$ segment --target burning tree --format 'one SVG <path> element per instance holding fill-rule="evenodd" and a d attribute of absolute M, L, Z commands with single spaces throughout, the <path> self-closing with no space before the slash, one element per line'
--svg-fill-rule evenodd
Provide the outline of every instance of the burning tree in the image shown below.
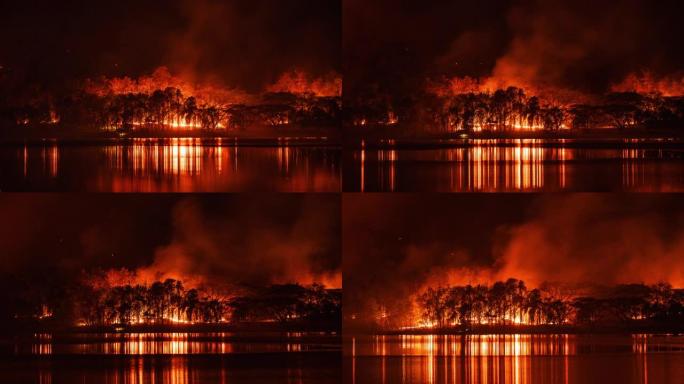
<path fill-rule="evenodd" d="M 219 295 L 200 288 L 187 289 L 181 280 L 168 279 L 150 284 L 86 284 L 75 301 L 77 314 L 81 324 L 91 326 L 151 324 L 206 324 L 252 322 L 321 322 L 338 323 L 341 316 L 341 291 L 327 289 L 321 285 L 304 286 L 297 284 L 273 285 L 252 290 L 243 294 Z"/>
<path fill-rule="evenodd" d="M 684 121 L 684 96 L 656 92 L 646 93 L 635 91 L 616 91 L 597 97 L 582 97 L 570 101 L 566 98 L 544 97 L 536 95 L 528 95 L 524 89 L 512 86 L 504 88 L 490 89 L 486 85 L 472 79 L 461 80 L 445 79 L 440 82 L 429 82 L 425 91 L 415 96 L 411 105 L 398 111 L 387 96 L 373 95 L 352 101 L 346 106 L 349 123 L 356 126 L 389 126 L 401 121 L 407 121 L 426 126 L 428 130 L 444 133 L 461 132 L 500 132 L 507 133 L 519 131 L 558 131 L 562 129 L 574 129 L 613 128 L 617 129 L 640 128 L 679 128 Z"/>
<path fill-rule="evenodd" d="M 192 130 L 215 131 L 242 130 L 258 127 L 276 128 L 293 125 L 318 127 L 335 125 L 341 115 L 341 79 L 333 74 L 325 78 L 313 79 L 301 72 L 283 76 L 279 81 L 260 94 L 249 94 L 243 91 L 210 84 L 196 84 L 174 76 L 166 68 L 160 67 L 149 76 L 133 79 L 128 77 L 88 79 L 79 87 L 58 92 L 39 89 L 30 98 L 14 99 L 10 98 L 0 105 L 0 118 L 6 118 L 6 127 L 52 125 L 86 127 L 95 130 L 126 132 L 139 130 L 156 131 Z"/>
<path fill-rule="evenodd" d="M 141 284 L 132 285 L 128 284 L 108 287 L 93 287 L 89 290 L 85 290 L 77 305 L 77 309 L 83 324 L 88 325 L 110 325 L 190 323 L 215 323 L 226 321 L 229 314 L 225 299 L 216 297 L 196 289 L 186 289 L 181 281 L 172 279 L 152 283 L 151 285 Z"/>
<path fill-rule="evenodd" d="M 669 284 L 661 283 L 653 285 L 633 284 L 611 287 L 597 296 L 563 296 L 549 289 L 528 289 L 523 281 L 511 278 L 505 281 L 498 281 L 491 285 L 486 284 L 429 288 L 416 296 L 415 301 L 421 311 L 419 318 L 415 320 L 414 327 L 440 328 L 488 325 L 498 326 L 509 325 L 570 325 L 601 324 L 605 325 L 630 324 L 640 321 L 670 322 L 675 323 L 684 319 L 684 290 L 672 288 Z"/>

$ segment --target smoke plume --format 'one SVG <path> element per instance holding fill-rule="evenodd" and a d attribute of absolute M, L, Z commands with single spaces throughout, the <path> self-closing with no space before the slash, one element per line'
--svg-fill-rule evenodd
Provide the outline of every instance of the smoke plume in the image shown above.
<path fill-rule="evenodd" d="M 510 278 L 523 279 L 529 288 L 556 287 L 568 294 L 586 293 L 616 284 L 667 282 L 676 287 L 684 287 L 684 271 L 680 268 L 684 247 L 684 207 L 669 196 L 628 196 L 622 197 L 582 194 L 569 196 L 513 196 L 463 197 L 456 199 L 437 198 L 431 202 L 400 196 L 383 203 L 371 197 L 345 199 L 345 214 L 352 217 L 344 223 L 344 269 L 355 272 L 345 275 L 345 298 L 351 310 L 367 310 L 379 302 L 391 309 L 409 306 L 408 298 L 428 287 L 473 284 L 490 284 Z M 389 225 L 385 228 L 380 227 L 381 219 Z"/>
<path fill-rule="evenodd" d="M 138 269 L 136 273 L 138 281 L 152 281 L 173 278 L 195 284 L 204 283 L 218 287 L 225 286 L 258 285 L 293 283 L 307 284 L 320 283 L 330 287 L 341 287 L 341 273 L 324 252 L 334 252 L 335 241 L 333 232 L 335 224 L 329 221 L 330 217 L 320 217 L 315 213 L 327 208 L 319 203 L 306 203 L 290 225 L 286 227 L 272 225 L 254 216 L 255 210 L 232 218 L 207 219 L 191 201 L 184 201 L 174 209 L 174 234 L 171 243 L 157 249 L 153 263 Z"/>

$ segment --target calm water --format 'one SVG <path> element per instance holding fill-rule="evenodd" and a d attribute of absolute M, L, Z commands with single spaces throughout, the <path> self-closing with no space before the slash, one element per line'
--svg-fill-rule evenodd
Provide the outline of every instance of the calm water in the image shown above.
<path fill-rule="evenodd" d="M 241 146 L 232 140 L 212 139 L 134 139 L 101 144 L 68 144 L 51 141 L 30 145 L 0 145 L 0 191 L 92 191 L 115 192 L 229 192 L 252 191 L 316 192 L 339 192 L 341 187 L 340 174 L 341 153 L 340 148 L 293 145 L 283 141 L 270 146 Z"/>
<path fill-rule="evenodd" d="M 341 375 L 341 355 L 339 339 L 333 335 L 293 333 L 285 334 L 260 334 L 244 335 L 225 333 L 146 333 L 142 334 L 90 334 L 62 336 L 39 334 L 3 343 L 0 358 L 0 382 L 27 383 L 143 383 L 157 382 L 179 384 L 197 383 L 339 383 Z"/>
<path fill-rule="evenodd" d="M 368 336 L 345 339 L 345 383 L 603 383 L 682 383 L 684 379 L 684 336 L 634 335 L 475 335 L 469 336 L 447 335 L 394 335 L 390 336 Z"/>
<path fill-rule="evenodd" d="M 394 149 L 357 149 L 345 154 L 344 183 L 345 191 L 421 191 L 486 192 L 617 191 L 684 191 L 684 147 L 667 143 L 661 147 L 656 143 L 644 144 L 629 141 L 587 145 L 567 140 L 472 140 L 450 148 Z"/>

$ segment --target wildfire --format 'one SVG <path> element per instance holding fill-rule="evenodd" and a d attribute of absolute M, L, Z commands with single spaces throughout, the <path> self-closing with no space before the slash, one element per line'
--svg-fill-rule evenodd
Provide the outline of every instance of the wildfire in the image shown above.
<path fill-rule="evenodd" d="M 411 300 L 412 309 L 402 321 L 403 314 L 390 312 L 386 307 L 380 305 L 374 320 L 376 325 L 384 329 L 417 330 L 455 328 L 468 329 L 475 326 L 563 326 L 602 323 L 651 321 L 672 316 L 677 320 L 679 315 L 676 309 L 684 303 L 684 290 L 672 288 L 669 284 L 661 283 L 653 285 L 634 284 L 616 286 L 596 296 L 586 293 L 563 291 L 550 286 L 529 290 L 521 280 L 509 279 L 491 285 L 481 284 L 475 285 L 428 287 L 420 291 Z"/>
<path fill-rule="evenodd" d="M 173 75 L 166 66 L 158 67 L 150 76 L 144 76 L 134 79 L 129 77 L 90 79 L 86 81 L 84 88 L 85 92 L 103 97 L 110 95 L 141 94 L 152 94 L 156 91 L 171 88 L 179 89 L 185 95 L 193 96 L 201 103 L 216 105 L 243 103 L 253 99 L 248 93 L 240 90 L 221 87 L 210 84 L 198 84 Z"/>
<path fill-rule="evenodd" d="M 296 123 L 305 125 L 318 124 L 323 125 L 332 123 L 340 112 L 341 79 L 331 74 L 331 78 L 311 79 L 301 72 L 287 73 L 275 84 L 268 87 L 263 94 L 257 95 L 233 89 L 225 89 L 214 85 L 196 84 L 171 75 L 167 69 L 162 67 L 149 76 L 133 79 L 127 77 L 110 79 L 88 80 L 84 87 L 85 93 L 98 96 L 98 110 L 95 114 L 103 130 L 110 131 L 150 129 L 155 130 L 240 130 L 254 126 L 281 127 Z"/>
<path fill-rule="evenodd" d="M 684 75 L 680 78 L 674 76 L 657 78 L 652 74 L 648 72 L 634 73 L 628 75 L 620 84 L 615 84 L 612 88 L 612 92 L 635 92 L 645 94 L 660 94 L 664 96 L 680 96 L 684 95 Z"/>
<path fill-rule="evenodd" d="M 60 122 L 60 118 L 55 109 L 54 108 L 50 108 L 48 118 L 42 121 L 40 123 L 54 125 L 59 123 Z M 25 123 L 28 123 L 28 119 L 27 122 Z"/>
<path fill-rule="evenodd" d="M 123 269 L 106 271 L 86 278 L 83 296 L 75 300 L 77 304 L 77 312 L 82 314 L 78 324 L 83 326 L 102 325 L 115 325 L 214 324 L 246 321 L 253 322 L 290 322 L 337 315 L 341 300 L 341 290 L 328 288 L 319 284 L 303 285 L 291 283 L 272 285 L 260 288 L 235 286 L 218 288 L 215 284 L 200 284 L 202 278 L 192 278 L 187 281 L 170 278 L 147 280 L 148 276 L 145 271 L 131 271 Z"/>
<path fill-rule="evenodd" d="M 39 315 L 38 314 L 38 318 L 42 320 L 45 319 L 50 318 L 53 316 L 53 312 L 46 304 L 42 304 L 44 305 L 41 305 L 41 311 Z"/>
<path fill-rule="evenodd" d="M 332 73 L 325 77 L 311 79 L 308 75 L 301 71 L 291 71 L 283 74 L 274 84 L 267 87 L 267 92 L 286 92 L 296 94 L 312 94 L 321 97 L 340 97 L 342 94 L 342 78 L 336 74 Z"/>
<path fill-rule="evenodd" d="M 185 288 L 198 288 L 202 287 L 204 283 L 204 279 L 198 276 L 191 276 L 178 273 L 168 272 L 163 273 L 152 268 L 140 268 L 136 270 L 122 268 L 120 269 L 110 269 L 103 272 L 86 277 L 87 285 L 99 289 L 107 289 L 113 287 L 131 285 L 147 285 L 157 281 L 161 281 L 169 279 L 183 281 Z"/>
<path fill-rule="evenodd" d="M 394 125 L 398 123 L 399 121 L 398 117 L 397 116 L 394 112 L 394 111 L 391 110 L 388 112 L 387 125 Z"/>

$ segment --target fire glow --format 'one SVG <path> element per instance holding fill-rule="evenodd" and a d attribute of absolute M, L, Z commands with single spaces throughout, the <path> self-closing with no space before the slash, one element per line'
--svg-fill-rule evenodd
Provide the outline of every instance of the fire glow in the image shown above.
<path fill-rule="evenodd" d="M 608 294 L 599 297 L 568 292 L 546 287 L 528 290 L 523 281 L 511 278 L 505 281 L 498 281 L 490 286 L 485 284 L 426 288 L 412 299 L 416 314 L 408 325 L 399 326 L 401 330 L 422 329 L 467 329 L 471 327 L 534 326 L 579 326 L 593 324 L 601 325 L 645 321 L 658 321 L 675 320 L 684 316 L 684 290 L 672 288 L 669 284 L 661 283 L 652 285 L 630 284 L 613 287 Z M 397 326 L 385 308 L 381 306 L 376 315 L 376 324 L 387 329 Z"/>
<path fill-rule="evenodd" d="M 202 283 L 202 278 L 189 279 L 189 283 L 170 278 L 149 282 L 141 275 L 125 270 L 111 270 L 100 276 L 95 276 L 87 281 L 85 287 L 87 292 L 83 292 L 76 301 L 76 310 L 80 315 L 79 326 L 97 326 L 174 325 L 213 324 L 248 322 L 283 323 L 301 320 L 327 318 L 337 316 L 340 309 L 340 290 L 332 290 L 317 284 L 306 286 L 295 284 L 272 285 L 254 290 L 237 289 L 229 290 L 221 290 L 213 289 Z"/>
<path fill-rule="evenodd" d="M 149 129 L 158 130 L 239 130 L 256 126 L 281 127 L 294 123 L 306 125 L 321 124 L 334 120 L 340 109 L 341 78 L 334 73 L 322 78 L 315 78 L 300 71 L 286 72 L 274 84 L 267 86 L 263 94 L 251 94 L 238 89 L 225 88 L 215 85 L 197 84 L 172 75 L 167 68 L 161 67 L 148 76 L 132 79 L 127 77 L 117 78 L 104 78 L 86 81 L 83 89 L 86 94 L 95 96 L 101 105 L 95 113 L 103 130 L 110 131 Z"/>

